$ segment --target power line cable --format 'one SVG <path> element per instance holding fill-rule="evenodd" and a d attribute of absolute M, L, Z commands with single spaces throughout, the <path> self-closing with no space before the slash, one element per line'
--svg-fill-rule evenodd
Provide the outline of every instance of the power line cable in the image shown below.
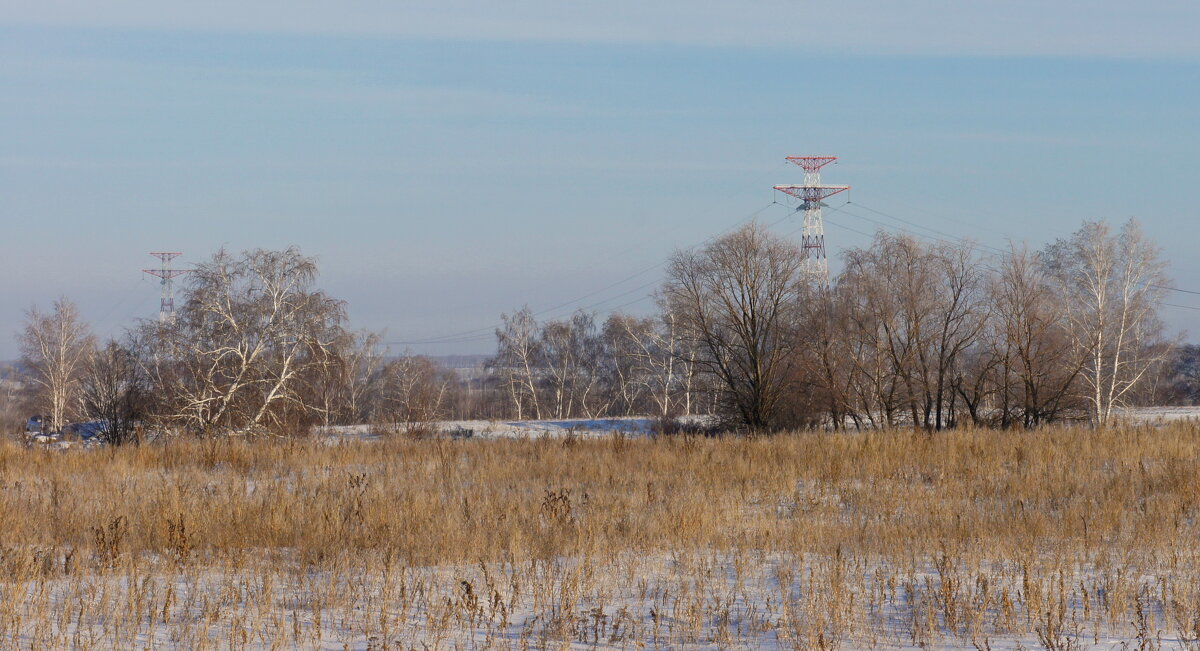
<path fill-rule="evenodd" d="M 1163 290 L 1196 295 L 1200 295 L 1200 291 L 1189 290 L 1160 285 L 1151 285 L 1152 287 Z"/>
<path fill-rule="evenodd" d="M 841 212 L 872 223 L 885 230 L 893 230 L 941 243 L 967 246 L 988 251 L 990 255 L 1003 255 L 1008 253 L 1000 248 L 962 237 L 847 199 L 845 203 L 828 211 L 829 215 Z M 387 342 L 396 345 L 431 345 L 482 341 L 492 338 L 490 332 L 500 325 L 496 325 L 443 336 L 416 340 Z M 541 316 L 598 295 L 664 266 L 670 260 L 665 260 L 645 267 L 622 279 L 576 298 L 534 313 L 534 316 Z M 765 210 L 775 205 L 786 205 L 776 200 L 758 209 L 734 226 L 707 238 L 700 243 L 687 248 L 691 249 L 716 239 L 754 219 Z M 894 221 L 935 234 L 935 236 L 888 224 L 848 209 L 852 206 Z M 656 284 L 655 280 L 603 300 L 576 309 L 587 310 Z M 1200 291 L 1187 290 L 1152 284 L 1155 289 L 1200 295 Z M 783 217 L 766 225 L 769 229 L 794 216 L 801 208 L 795 208 Z M 831 225 L 868 237 L 873 235 L 831 220 Z M 1198 307 L 1159 302 L 1163 306 L 1200 311 Z M 645 300 L 649 296 L 642 296 L 614 309 Z M 998 270 L 986 264 L 982 264 L 994 273 Z M 786 234 L 790 236 L 802 229 L 797 229 Z M 987 229 L 1002 235 L 1008 234 L 992 229 Z"/>
<path fill-rule="evenodd" d="M 974 248 L 984 249 L 995 255 L 1002 255 L 1006 252 L 1001 249 L 970 239 L 961 237 L 935 229 L 924 227 L 916 223 L 878 211 L 858 203 L 854 203 L 853 205 L 883 216 L 935 233 L 938 237 L 933 236 L 900 227 L 895 227 L 867 216 L 856 213 L 851 210 L 844 211 L 848 214 L 883 227 L 900 231 L 914 236 L 927 238 L 938 242 L 966 244 Z"/>
<path fill-rule="evenodd" d="M 561 307 L 590 297 L 617 286 L 660 267 L 667 263 L 663 261 L 644 269 L 596 291 L 564 303 L 556 307 Z M 411 343 L 436 343 L 440 341 L 455 338 L 459 335 L 469 334 L 485 330 L 485 327 L 473 330 L 442 336 L 438 336 L 415 340 Z M 786 159 L 757 178 L 755 185 L 762 185 L 763 180 L 778 172 L 781 167 L 789 167 L 790 163 Z M 772 202 L 751 214 L 744 222 L 754 218 L 761 212 L 779 203 L 773 198 Z M 683 222 L 677 223 L 655 232 L 659 234 L 678 230 Z M 548 284 L 544 283 L 534 287 L 535 290 L 544 287 Z M 402 344 L 406 342 L 383 342 L 387 344 Z M 720 234 L 709 237 L 708 239 L 716 238 Z M 653 235 L 644 239 L 654 239 Z"/>
<path fill-rule="evenodd" d="M 972 243 L 979 247 L 988 249 L 998 254 L 1002 255 L 1008 252 L 1001 249 L 934 229 L 922 226 L 914 222 L 870 207 L 860 203 L 854 203 L 855 206 L 879 215 L 928 230 L 965 243 Z M 1200 295 L 1200 291 L 1183 289 L 1162 285 L 1150 285 L 1155 288 L 1174 292 Z M 1009 234 L 989 229 L 1000 234 L 1013 240 Z M 854 214 L 848 210 L 846 214 Z"/>
<path fill-rule="evenodd" d="M 979 244 L 971 240 L 963 238 L 954 238 L 954 240 L 942 240 L 926 235 L 897 228 L 896 230 L 912 235 L 923 237 L 939 242 L 950 244 L 959 244 L 974 245 Z M 1200 291 L 1186 290 L 1153 284 L 1149 284 L 1146 286 L 1161 290 L 1181 292 L 1191 294 L 1200 295 Z M 1200 311 L 1200 307 L 1183 305 L 1160 301 L 1156 301 L 1157 305 L 1168 307 L 1191 310 Z M 871 235 L 836 222 L 831 220 L 830 224 L 865 236 L 872 237 Z M 979 265 L 994 273 L 999 273 L 998 269 L 982 261 Z M 853 214 L 848 211 L 847 214 Z"/>
<path fill-rule="evenodd" d="M 116 324 L 111 323 L 111 319 L 121 307 L 128 303 L 131 298 L 143 290 L 146 280 L 144 274 L 139 274 L 139 279 L 121 295 L 120 300 L 112 303 L 107 311 L 95 322 L 99 329 L 106 329 L 108 326 Z"/>
<path fill-rule="evenodd" d="M 487 329 L 488 334 L 479 335 L 433 341 L 419 340 L 386 342 L 390 345 L 434 345 L 448 343 L 462 343 L 485 340 L 492 338 L 491 332 L 503 324 L 498 324 L 495 326 Z M 587 311 L 609 302 L 629 295 L 657 284 L 659 280 L 653 280 L 611 297 L 577 308 L 581 311 Z M 555 307 L 533 313 L 532 316 L 542 316 L 567 304 L 562 304 Z M 632 304 L 644 300 L 647 296 L 643 296 L 627 304 Z M 611 309 L 619 309 L 619 306 Z"/>
<path fill-rule="evenodd" d="M 404 341 L 394 341 L 384 342 L 385 345 L 433 345 L 445 343 L 461 343 L 473 340 L 475 335 L 490 333 L 503 324 L 494 324 L 490 326 L 436 337 Z M 534 316 L 541 316 L 597 295 L 623 284 L 666 265 L 670 260 L 662 260 L 608 285 L 604 287 L 579 297 L 533 313 Z M 687 248 L 692 249 L 712 241 L 754 220 L 763 212 L 776 205 L 784 205 L 775 200 L 759 208 L 740 220 L 737 224 L 707 238 L 701 242 Z M 578 310 L 585 310 L 613 299 L 618 298 L 657 283 L 656 280 L 594 304 L 576 308 Z M 790 214 L 772 224 L 777 224 L 792 215 Z"/>

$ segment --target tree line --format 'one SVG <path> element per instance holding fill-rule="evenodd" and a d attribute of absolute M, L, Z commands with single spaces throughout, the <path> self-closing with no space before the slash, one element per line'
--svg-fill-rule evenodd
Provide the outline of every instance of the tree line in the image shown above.
<path fill-rule="evenodd" d="M 457 372 L 419 355 L 389 353 L 379 333 L 350 330 L 344 303 L 318 289 L 316 261 L 296 249 L 217 253 L 184 277 L 179 311 L 171 321 L 141 321 L 116 340 L 99 343 L 69 299 L 58 299 L 48 313 L 32 307 L 18 336 L 21 358 L 0 383 L 0 415 L 37 411 L 51 431 L 78 420 L 99 421 L 110 443 L 137 442 L 146 432 L 294 434 L 315 426 L 366 424 L 414 428 L 442 419 L 541 419 L 651 416 L 665 421 L 691 414 L 715 415 L 725 426 L 759 431 L 814 427 L 851 428 L 992 426 L 1029 428 L 1067 418 L 1104 426 L 1125 404 L 1200 400 L 1200 349 L 1168 338 L 1158 312 L 1170 282 L 1159 250 L 1132 220 L 1117 229 L 1103 222 L 1088 222 L 1072 235 L 1036 251 L 1015 246 L 1000 254 L 983 254 L 970 243 L 931 242 L 880 231 L 868 246 L 845 251 L 841 272 L 827 280 L 812 273 L 799 247 L 755 222 L 671 258 L 653 315 L 580 313 L 539 323 L 528 307 L 500 317 L 495 354 L 482 368 Z"/>

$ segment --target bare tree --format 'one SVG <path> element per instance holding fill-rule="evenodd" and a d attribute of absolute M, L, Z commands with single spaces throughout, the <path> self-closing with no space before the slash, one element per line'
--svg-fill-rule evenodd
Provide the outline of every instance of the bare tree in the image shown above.
<path fill-rule="evenodd" d="M 875 262 L 866 250 L 857 249 L 846 252 L 846 268 L 837 280 L 829 327 L 838 333 L 832 339 L 845 367 L 845 391 L 833 390 L 835 400 L 839 392 L 844 401 L 843 407 L 848 417 L 858 426 L 887 427 L 895 426 L 902 395 L 895 360 L 906 360 L 906 352 L 894 337 L 900 319 L 898 305 L 889 289 L 872 270 Z"/>
<path fill-rule="evenodd" d="M 1013 249 L 1001 262 L 990 288 L 990 301 L 995 311 L 991 349 L 1001 426 L 1008 426 L 1015 412 L 1022 426 L 1030 428 L 1057 418 L 1061 410 L 1070 406 L 1071 393 L 1086 357 L 1073 344 L 1067 316 L 1060 296 L 1054 289 L 1043 265 L 1037 256 L 1025 249 Z"/>
<path fill-rule="evenodd" d="M 25 420 L 30 414 L 24 412 L 23 408 L 27 402 L 25 389 L 27 382 L 22 381 L 21 375 L 14 364 L 5 363 L 0 365 L 0 433 L 18 431 L 25 426 Z"/>
<path fill-rule="evenodd" d="M 1163 359 L 1167 348 L 1161 345 L 1163 326 L 1158 316 L 1158 305 L 1169 282 L 1158 246 L 1147 239 L 1136 220 L 1130 220 L 1115 234 L 1106 222 L 1087 222 L 1072 236 L 1054 243 L 1044 251 L 1043 258 L 1054 281 L 1068 319 L 1073 344 L 1085 360 L 1080 377 L 1093 426 L 1105 426 L 1112 418 L 1114 409 L 1124 404 L 1138 386 Z"/>
<path fill-rule="evenodd" d="M 388 363 L 382 372 L 383 377 L 378 399 L 378 420 L 394 425 L 403 425 L 410 429 L 444 418 L 459 385 L 458 377 L 453 371 L 441 367 L 427 357 L 406 355 Z"/>
<path fill-rule="evenodd" d="M 1164 370 L 1161 382 L 1165 385 L 1161 391 L 1165 399 L 1158 404 L 1200 405 L 1200 345 L 1184 344 L 1173 348 Z"/>
<path fill-rule="evenodd" d="M 955 425 L 957 391 L 964 353 L 980 338 L 988 317 L 984 299 L 982 275 L 968 247 L 945 244 L 925 245 L 910 237 L 879 233 L 869 249 L 848 251 L 846 269 L 839 281 L 839 291 L 847 311 L 848 331 L 859 340 L 851 344 L 848 358 L 855 364 L 856 382 L 866 383 L 862 395 L 870 398 L 863 407 L 881 410 L 886 422 L 892 424 L 898 403 L 903 403 L 913 424 L 932 430 Z"/>
<path fill-rule="evenodd" d="M 112 445 L 140 442 L 141 419 L 145 417 L 147 404 L 147 386 L 140 366 L 132 350 L 113 340 L 89 358 L 81 383 L 81 393 L 85 414 L 90 418 L 100 420 L 103 424 L 101 435 L 104 441 Z"/>
<path fill-rule="evenodd" d="M 799 337 L 800 305 L 809 292 L 802 270 L 800 250 L 795 245 L 772 234 L 761 224 L 752 223 L 711 243 L 700 251 L 675 253 L 662 294 L 670 312 L 678 316 L 682 338 L 694 343 L 700 353 L 696 362 L 699 368 L 720 380 L 723 411 L 751 429 L 762 429 L 780 426 L 780 403 L 789 390 Z"/>
<path fill-rule="evenodd" d="M 502 326 L 496 330 L 497 344 L 497 354 L 490 364 L 492 371 L 501 377 L 518 419 L 523 418 L 526 411 L 532 411 L 533 418 L 542 419 L 542 405 L 538 387 L 544 360 L 539 328 L 530 309 L 526 307 L 511 315 L 501 314 Z"/>
<path fill-rule="evenodd" d="M 544 380 L 550 407 L 555 418 L 568 418 L 580 415 L 593 418 L 605 409 L 599 390 L 601 358 L 604 353 L 593 315 L 580 311 L 568 319 L 548 322 L 542 326 L 540 347 L 544 364 Z"/>
<path fill-rule="evenodd" d="M 803 330 L 807 332 L 810 344 L 801 350 L 801 369 L 797 381 L 806 384 L 815 404 L 820 404 L 828 415 L 830 424 L 836 429 L 845 427 L 848 420 L 861 427 L 864 422 L 855 408 L 854 389 L 863 376 L 856 368 L 855 348 L 848 335 L 850 331 L 842 299 L 836 287 L 828 291 L 818 292 L 803 304 Z"/>
<path fill-rule="evenodd" d="M 932 338 L 931 354 L 932 362 L 924 365 L 926 381 L 926 427 L 937 429 L 956 424 L 955 399 L 961 395 L 962 370 L 965 353 L 980 340 L 990 316 L 990 308 L 987 302 L 985 278 L 977 261 L 972 259 L 971 246 L 942 244 L 932 250 L 938 281 L 936 299 L 938 313 Z M 928 416 L 931 407 L 934 414 L 933 423 Z"/>
<path fill-rule="evenodd" d="M 648 389 L 642 359 L 639 335 L 653 329 L 654 318 L 643 319 L 620 313 L 613 313 L 604 322 L 600 335 L 602 344 L 599 364 L 606 411 L 617 415 L 630 416 L 639 413 Z"/>
<path fill-rule="evenodd" d="M 26 313 L 25 326 L 17 337 L 23 366 L 28 380 L 34 387 L 34 399 L 38 409 L 44 410 L 48 431 L 58 431 L 79 410 L 79 379 L 95 346 L 93 337 L 74 303 L 64 298 L 58 298 L 51 313 L 42 313 L 35 305 Z"/>
<path fill-rule="evenodd" d="M 694 355 L 689 356 L 678 334 L 677 317 L 668 310 L 659 317 L 640 318 L 616 313 L 605 322 L 604 332 L 607 354 L 612 357 L 613 376 L 610 381 L 622 407 L 622 414 L 652 413 L 663 418 L 678 414 L 688 414 L 690 407 L 691 369 Z"/>
<path fill-rule="evenodd" d="M 269 428 L 278 429 L 313 416 L 315 406 L 303 389 L 303 377 L 328 369 L 334 358 L 333 347 L 343 336 L 344 305 L 313 288 L 317 273 L 316 261 L 291 248 L 281 251 L 253 250 L 236 257 L 222 250 L 188 275 L 183 307 L 172 324 L 149 323 L 143 327 L 152 342 L 152 375 L 171 406 L 167 416 L 198 434 Z"/>
<path fill-rule="evenodd" d="M 373 421 L 373 412 L 379 404 L 383 381 L 383 373 L 385 352 L 381 345 L 382 335 L 373 331 L 344 332 L 330 348 L 330 359 L 327 365 L 314 365 L 305 379 L 306 387 L 305 392 L 311 394 L 311 403 L 319 413 L 324 425 L 365 423 Z"/>

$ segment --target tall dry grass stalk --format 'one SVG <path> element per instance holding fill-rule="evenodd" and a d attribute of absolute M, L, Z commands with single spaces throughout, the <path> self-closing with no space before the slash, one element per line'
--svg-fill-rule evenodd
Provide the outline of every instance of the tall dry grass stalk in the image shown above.
<path fill-rule="evenodd" d="M 1073 428 L 1026 432 L 802 434 L 764 438 L 700 438 L 467 441 L 182 440 L 138 447 L 64 453 L 0 444 L 0 646 L 19 648 L 401 648 L 716 647 L 859 648 L 868 647 L 1087 648 L 1116 640 L 1145 649 L 1165 642 L 1200 649 L 1199 431 L 1192 425 L 1091 430 Z"/>

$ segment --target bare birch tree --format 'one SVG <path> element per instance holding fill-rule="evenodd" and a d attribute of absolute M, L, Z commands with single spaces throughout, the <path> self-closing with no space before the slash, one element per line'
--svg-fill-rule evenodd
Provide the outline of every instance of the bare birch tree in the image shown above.
<path fill-rule="evenodd" d="M 497 344 L 497 354 L 490 364 L 492 370 L 500 376 L 518 419 L 523 418 L 530 410 L 534 418 L 541 419 L 543 415 L 539 389 L 539 384 L 543 371 L 544 360 L 538 325 L 527 305 L 521 310 L 511 315 L 501 314 L 502 326 L 496 330 Z"/>
<path fill-rule="evenodd" d="M 1130 219 L 1116 234 L 1106 222 L 1087 222 L 1070 237 L 1056 242 L 1044 251 L 1043 257 L 1060 295 L 1069 324 L 1073 344 L 1085 360 L 1080 377 L 1092 424 L 1103 427 L 1111 421 L 1115 409 L 1123 405 L 1137 387 L 1162 360 L 1167 348 L 1161 345 L 1163 326 L 1158 316 L 1158 305 L 1169 282 L 1159 248 L 1147 238 L 1137 222 Z"/>
<path fill-rule="evenodd" d="M 611 363 L 623 370 L 613 380 L 624 404 L 626 416 L 636 413 L 653 413 L 661 418 L 690 414 L 694 359 L 694 351 L 686 347 L 679 335 L 678 317 L 667 309 L 661 316 L 640 318 L 616 314 L 607 319 L 604 330 L 611 354 L 619 358 Z"/>
<path fill-rule="evenodd" d="M 597 416 L 605 407 L 600 386 L 601 358 L 604 352 L 601 340 L 596 330 L 594 315 L 581 311 L 566 319 L 547 322 L 541 329 L 541 349 L 544 362 L 544 378 L 550 405 L 555 418 L 568 418 L 580 415 L 591 418 Z"/>
<path fill-rule="evenodd" d="M 59 431 L 79 410 L 79 380 L 95 347 L 94 339 L 73 302 L 61 297 L 55 301 L 52 313 L 43 313 L 35 306 L 27 310 L 24 328 L 17 336 L 22 365 L 25 369 L 27 379 L 34 387 L 34 402 L 38 409 L 44 410 L 48 431 Z"/>
<path fill-rule="evenodd" d="M 599 362 L 606 411 L 615 415 L 630 416 L 640 413 L 646 395 L 649 391 L 638 335 L 653 327 L 654 318 L 639 318 L 615 312 L 606 319 L 601 329 L 601 339 L 602 343 Z"/>
<path fill-rule="evenodd" d="M 199 433 L 280 429 L 292 419 L 309 418 L 314 406 L 302 389 L 304 376 L 328 367 L 333 359 L 333 346 L 343 336 L 344 304 L 313 288 L 317 273 L 316 261 L 291 248 L 281 251 L 253 250 L 236 257 L 222 250 L 188 275 L 183 307 L 172 324 L 151 323 L 144 326 L 152 342 L 152 374 L 171 406 L 168 417 Z"/>

